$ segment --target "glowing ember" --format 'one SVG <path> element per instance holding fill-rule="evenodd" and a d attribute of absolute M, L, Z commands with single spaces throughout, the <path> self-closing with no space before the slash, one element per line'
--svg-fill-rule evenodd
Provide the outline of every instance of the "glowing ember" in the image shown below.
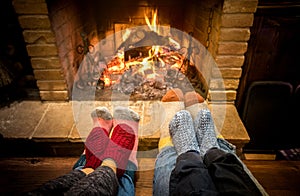
<path fill-rule="evenodd" d="M 87 83 L 88 86 L 96 86 L 97 92 L 100 98 L 109 91 L 119 93 L 120 96 L 125 95 L 134 96 L 134 99 L 159 99 L 165 94 L 167 90 L 174 88 L 179 88 L 186 91 L 190 91 L 194 90 L 193 85 L 197 85 L 201 80 L 195 66 L 190 66 L 190 62 L 186 57 L 186 51 L 181 50 L 180 44 L 178 43 L 169 36 L 165 36 L 159 35 L 159 29 L 157 23 L 157 9 L 153 13 L 151 23 L 149 18 L 145 15 L 145 20 L 149 28 L 149 31 L 137 28 L 132 30 L 126 29 L 123 33 L 122 37 L 123 41 L 119 47 L 116 55 L 107 62 L 89 58 L 96 69 L 91 73 L 98 76 L 95 82 L 94 76 L 92 81 Z M 76 84 L 78 89 L 84 89 L 86 84 L 83 81 L 89 78 L 90 73 L 85 73 L 80 75 L 80 78 Z M 194 84 L 191 85 L 190 78 L 196 78 Z M 187 76 L 188 71 L 192 77 Z M 88 70 L 90 66 L 85 66 Z"/>

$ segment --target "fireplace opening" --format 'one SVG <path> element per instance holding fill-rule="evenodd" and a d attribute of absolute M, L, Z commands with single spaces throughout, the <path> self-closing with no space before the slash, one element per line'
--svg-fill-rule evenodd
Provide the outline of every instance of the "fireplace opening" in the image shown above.
<path fill-rule="evenodd" d="M 84 97 L 91 88 L 95 89 L 95 100 L 110 100 L 112 94 L 119 98 L 130 96 L 130 100 L 159 100 L 169 88 L 179 88 L 186 92 L 194 90 L 205 98 L 207 97 L 211 71 L 214 65 L 212 55 L 208 52 L 213 46 L 212 33 L 208 31 L 212 24 L 212 12 L 221 9 L 221 1 L 214 1 L 204 2 L 191 1 L 187 4 L 183 0 L 169 1 L 145 1 L 137 0 L 128 2 L 119 0 L 102 2 L 90 0 L 84 2 L 78 1 L 47 1 L 49 15 L 55 34 L 59 55 L 69 92 L 74 95 L 74 90 L 80 98 Z M 196 10 L 195 5 L 201 9 Z"/>

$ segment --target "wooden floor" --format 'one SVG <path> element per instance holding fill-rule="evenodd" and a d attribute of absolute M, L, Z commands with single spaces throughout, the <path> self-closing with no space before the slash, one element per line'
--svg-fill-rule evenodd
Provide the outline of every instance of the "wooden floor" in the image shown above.
<path fill-rule="evenodd" d="M 50 179 L 52 179 L 69 172 L 78 157 L 60 157 L 56 158 L 52 157 L 40 157 L 36 158 L 0 158 L 0 195 L 19 195 L 23 192 L 31 190 L 39 186 L 43 183 Z M 275 161 L 247 160 L 245 163 L 253 174 L 271 196 L 293 195 L 298 196 L 300 195 L 300 161 L 287 161 L 283 160 Z M 140 164 L 144 171 L 137 173 L 136 192 L 136 196 L 145 195 L 152 195 L 153 166 L 155 159 L 153 158 L 144 158 L 139 160 Z"/>

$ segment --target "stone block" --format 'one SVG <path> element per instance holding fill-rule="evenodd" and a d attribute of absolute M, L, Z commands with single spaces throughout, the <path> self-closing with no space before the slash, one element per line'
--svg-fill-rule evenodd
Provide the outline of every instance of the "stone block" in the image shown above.
<path fill-rule="evenodd" d="M 256 12 L 257 4 L 258 4 L 258 0 L 225 0 L 223 6 L 223 12 L 226 13 L 252 13 Z"/>
<path fill-rule="evenodd" d="M 31 60 L 31 64 L 33 69 L 50 69 L 61 68 L 61 65 L 59 59 L 56 57 L 32 57 Z"/>
<path fill-rule="evenodd" d="M 50 30 L 24 30 L 23 33 L 24 38 L 25 42 L 30 44 L 35 43 L 45 44 L 46 43 L 55 43 L 55 37 L 52 31 Z"/>
<path fill-rule="evenodd" d="M 247 42 L 219 42 L 218 53 L 220 55 L 239 55 L 244 54 L 247 50 L 247 46 L 248 46 Z"/>
<path fill-rule="evenodd" d="M 56 141 L 54 142 L 63 141 L 67 141 L 68 136 L 73 126 L 74 122 L 73 114 L 71 104 L 67 102 L 68 103 L 49 103 L 48 109 L 47 110 L 36 129 L 35 133 L 33 134 L 32 139 L 36 141 Z"/>
<path fill-rule="evenodd" d="M 224 79 L 238 79 L 240 78 L 242 73 L 242 69 L 240 68 L 221 68 L 219 69 L 213 69 L 212 72 L 212 77 L 215 78 L 219 78 L 220 76 Z M 221 75 L 219 74 L 220 72 L 221 74 Z"/>
<path fill-rule="evenodd" d="M 42 101 L 68 101 L 69 99 L 68 91 L 40 91 L 40 96 Z"/>
<path fill-rule="evenodd" d="M 42 29 L 47 30 L 51 28 L 51 24 L 49 19 L 47 15 L 22 15 L 18 17 L 20 25 L 23 29 Z"/>
<path fill-rule="evenodd" d="M 46 69 L 42 70 L 42 69 L 40 70 L 34 70 L 34 74 L 36 79 L 39 80 L 62 80 L 64 78 L 62 73 L 61 69 Z"/>
<path fill-rule="evenodd" d="M 66 82 L 63 80 L 37 80 L 37 85 L 39 89 L 39 90 L 46 91 L 52 91 L 67 90 Z"/>
<path fill-rule="evenodd" d="M 29 0 L 31 1 L 17 0 L 13 0 L 13 5 L 15 10 L 17 14 L 48 14 L 48 11 L 46 2 L 43 0 L 35 1 Z"/>
<path fill-rule="evenodd" d="M 209 107 L 211 111 L 213 118 L 217 128 L 224 138 L 228 141 L 235 145 L 237 149 L 237 155 L 240 156 L 242 152 L 242 147 L 250 141 L 250 138 L 244 125 L 240 118 L 235 106 L 232 104 L 210 104 Z"/>
<path fill-rule="evenodd" d="M 1 135 L 5 138 L 16 139 L 30 139 L 33 134 L 35 129 L 48 107 L 48 103 L 43 103 L 39 101 L 23 101 L 21 102 L 17 102 L 10 105 L 10 107 L 2 108 L 0 111 L 0 131 Z"/>
<path fill-rule="evenodd" d="M 220 31 L 219 40 L 222 41 L 248 41 L 250 37 L 250 32 L 249 28 L 221 28 Z"/>
<path fill-rule="evenodd" d="M 27 48 L 28 55 L 34 57 L 41 57 L 56 56 L 58 53 L 57 48 L 55 44 L 29 44 L 25 47 Z"/>
<path fill-rule="evenodd" d="M 237 79 L 212 79 L 210 82 L 210 89 L 213 90 L 225 90 L 225 89 L 227 90 L 232 89 L 230 90 L 235 90 L 237 89 L 239 84 L 239 80 Z"/>
<path fill-rule="evenodd" d="M 253 23 L 254 18 L 253 14 L 249 14 L 244 13 L 246 14 L 223 14 L 221 18 L 221 27 L 241 27 L 239 28 L 247 27 L 251 27 Z"/>
<path fill-rule="evenodd" d="M 228 90 L 224 91 L 216 90 L 209 90 L 208 97 L 208 101 L 213 102 L 232 102 L 236 100 L 236 91 L 234 90 Z"/>
<path fill-rule="evenodd" d="M 242 67 L 242 66 L 244 62 L 245 56 L 243 55 L 217 55 L 215 59 L 216 63 L 217 63 L 218 67 Z"/>

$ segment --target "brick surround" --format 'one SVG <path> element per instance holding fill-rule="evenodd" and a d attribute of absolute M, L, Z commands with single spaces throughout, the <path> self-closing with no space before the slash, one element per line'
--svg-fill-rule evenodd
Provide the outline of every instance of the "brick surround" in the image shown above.
<path fill-rule="evenodd" d="M 100 28 L 91 15 L 96 13 L 85 10 L 79 12 L 80 5 L 74 5 L 72 0 L 54 1 L 58 5 L 44 0 L 13 0 L 13 4 L 23 31 L 23 35 L 27 46 L 27 51 L 30 58 L 39 90 L 41 99 L 49 101 L 66 101 L 70 100 L 74 76 L 77 71 L 78 63 L 82 60 L 82 56 L 77 54 L 73 49 L 82 42 L 80 32 L 84 29 L 88 34 L 90 38 L 97 34 L 98 40 L 90 40 L 97 41 L 102 39 L 106 36 L 113 33 L 112 24 L 116 20 L 121 21 L 118 14 L 125 9 L 122 4 L 115 7 L 115 18 L 111 17 L 103 22 L 107 25 Z M 236 99 L 237 90 L 242 71 L 242 66 L 244 62 L 244 55 L 247 50 L 247 42 L 250 37 L 250 28 L 252 25 L 258 1 L 256 0 L 229 0 L 197 1 L 193 0 L 189 1 L 173 1 L 169 0 L 159 5 L 162 13 L 166 15 L 161 17 L 162 23 L 167 23 L 186 32 L 193 32 L 193 37 L 206 46 L 216 61 L 218 68 L 210 69 L 210 76 L 208 100 L 212 100 L 217 102 L 234 103 Z M 134 7 L 140 12 L 144 13 L 144 9 L 152 8 L 144 1 L 135 0 Z M 178 18 L 179 14 L 173 18 L 171 11 L 165 7 L 172 5 L 172 9 L 179 12 L 184 11 L 184 18 Z M 137 20 L 133 23 L 138 24 L 141 19 L 128 11 L 130 16 L 126 15 L 123 20 Z M 91 18 L 87 24 L 82 22 L 81 19 Z M 179 9 L 183 4 L 185 9 Z M 182 20 L 179 24 L 175 21 Z M 167 17 L 172 15 L 172 19 Z M 64 2 L 59 4 L 57 2 Z"/>

